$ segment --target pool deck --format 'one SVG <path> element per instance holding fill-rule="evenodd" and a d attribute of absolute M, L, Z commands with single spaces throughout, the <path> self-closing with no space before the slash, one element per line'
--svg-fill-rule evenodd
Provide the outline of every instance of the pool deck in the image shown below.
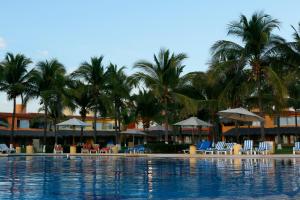
<path fill-rule="evenodd" d="M 300 154 L 292 155 L 294 154 L 281 154 L 261 155 L 221 155 L 215 154 L 211 155 L 205 154 L 197 154 L 193 155 L 187 154 L 126 154 L 122 153 L 114 154 L 83 154 L 79 153 L 73 154 L 66 153 L 61 154 L 45 153 L 35 153 L 31 154 L 21 153 L 14 153 L 12 154 L 0 154 L 0 157 L 6 157 L 27 156 L 67 156 L 67 154 L 71 156 L 112 156 L 133 157 L 139 157 L 160 158 L 219 158 L 240 159 L 258 159 L 265 158 L 284 159 L 299 158 L 300 160 Z"/>

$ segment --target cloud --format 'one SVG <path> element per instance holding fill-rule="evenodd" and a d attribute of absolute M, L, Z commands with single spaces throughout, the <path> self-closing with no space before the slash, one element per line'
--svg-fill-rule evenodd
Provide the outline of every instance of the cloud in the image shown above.
<path fill-rule="evenodd" d="M 0 37 L 0 49 L 4 49 L 6 46 L 6 40 L 5 42 L 4 38 Z"/>
<path fill-rule="evenodd" d="M 37 52 L 39 53 L 37 54 L 40 54 L 42 56 L 48 56 L 49 54 L 50 53 L 46 50 L 41 50 Z"/>

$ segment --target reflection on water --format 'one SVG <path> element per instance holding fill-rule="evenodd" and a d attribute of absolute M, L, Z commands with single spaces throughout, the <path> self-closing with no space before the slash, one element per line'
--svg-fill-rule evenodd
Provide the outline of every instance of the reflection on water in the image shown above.
<path fill-rule="evenodd" d="M 268 159 L 229 159 L 225 158 L 219 159 L 215 158 L 199 159 L 194 158 L 186 159 L 162 158 L 131 158 L 98 156 L 100 157 L 75 157 L 70 160 L 60 157 L 20 157 L 0 158 L 0 199 L 124 199 L 193 199 L 197 198 L 206 199 L 300 199 L 300 159 L 286 159 L 282 160 Z"/>

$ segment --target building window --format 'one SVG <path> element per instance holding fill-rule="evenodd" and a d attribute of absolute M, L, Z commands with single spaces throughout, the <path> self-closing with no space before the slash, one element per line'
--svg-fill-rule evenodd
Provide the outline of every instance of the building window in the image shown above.
<path fill-rule="evenodd" d="M 279 119 L 280 123 L 280 126 L 293 125 L 295 125 L 295 117 L 293 116 L 289 117 L 280 117 Z M 274 125 L 278 125 L 278 120 L 276 119 L 278 119 L 276 116 L 274 119 Z M 300 117 L 297 117 L 297 123 L 300 124 Z"/>
<path fill-rule="evenodd" d="M 252 126 L 260 126 L 261 125 L 259 121 L 253 121 L 252 124 Z"/>
<path fill-rule="evenodd" d="M 103 123 L 99 122 L 97 122 L 96 125 L 96 130 L 102 130 L 103 126 Z"/>
<path fill-rule="evenodd" d="M 114 126 L 112 125 L 114 124 L 109 123 L 97 122 L 96 125 L 96 129 L 99 130 L 112 130 Z"/>
<path fill-rule="evenodd" d="M 110 123 L 103 123 L 103 129 L 106 130 L 112 130 L 113 129 L 113 125 Z"/>
<path fill-rule="evenodd" d="M 29 120 L 17 120 L 17 127 L 20 128 L 29 128 Z"/>
<path fill-rule="evenodd" d="M 8 123 L 6 119 L 0 119 L 0 127 L 4 127 L 8 128 L 9 124 L 8 126 Z"/>

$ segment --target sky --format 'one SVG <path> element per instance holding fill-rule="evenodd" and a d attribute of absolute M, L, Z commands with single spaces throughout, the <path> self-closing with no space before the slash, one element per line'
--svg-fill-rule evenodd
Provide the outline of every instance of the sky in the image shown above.
<path fill-rule="evenodd" d="M 210 57 L 210 48 L 216 40 L 227 39 L 235 39 L 226 37 L 226 27 L 231 21 L 238 20 L 241 13 L 249 17 L 256 11 L 262 11 L 281 21 L 281 28 L 276 32 L 290 41 L 292 32 L 291 25 L 297 26 L 300 21 L 299 7 L 300 1 L 294 0 L 277 1 L 273 0 L 251 0 L 246 1 L 234 0 L 221 1 L 217 0 L 114 0 L 47 0 L 42 1 L 34 0 L 1 0 L 0 25 L 0 60 L 2 60 L 7 52 L 22 53 L 29 57 L 35 62 L 47 59 L 56 58 L 65 65 L 68 72 L 72 72 L 84 61 L 88 60 L 92 56 L 104 55 L 105 64 L 111 62 L 120 66 L 126 66 L 129 75 L 135 71 L 131 68 L 135 62 L 141 59 L 152 61 L 153 54 L 158 52 L 161 48 L 167 48 L 176 53 L 186 53 L 188 57 L 184 64 L 186 65 L 184 73 L 192 71 L 206 71 Z M 0 112 L 12 112 L 12 101 L 8 101 L 4 93 L 0 93 Z M 38 100 L 32 100 L 27 107 L 27 111 L 35 112 L 39 109 Z"/>

